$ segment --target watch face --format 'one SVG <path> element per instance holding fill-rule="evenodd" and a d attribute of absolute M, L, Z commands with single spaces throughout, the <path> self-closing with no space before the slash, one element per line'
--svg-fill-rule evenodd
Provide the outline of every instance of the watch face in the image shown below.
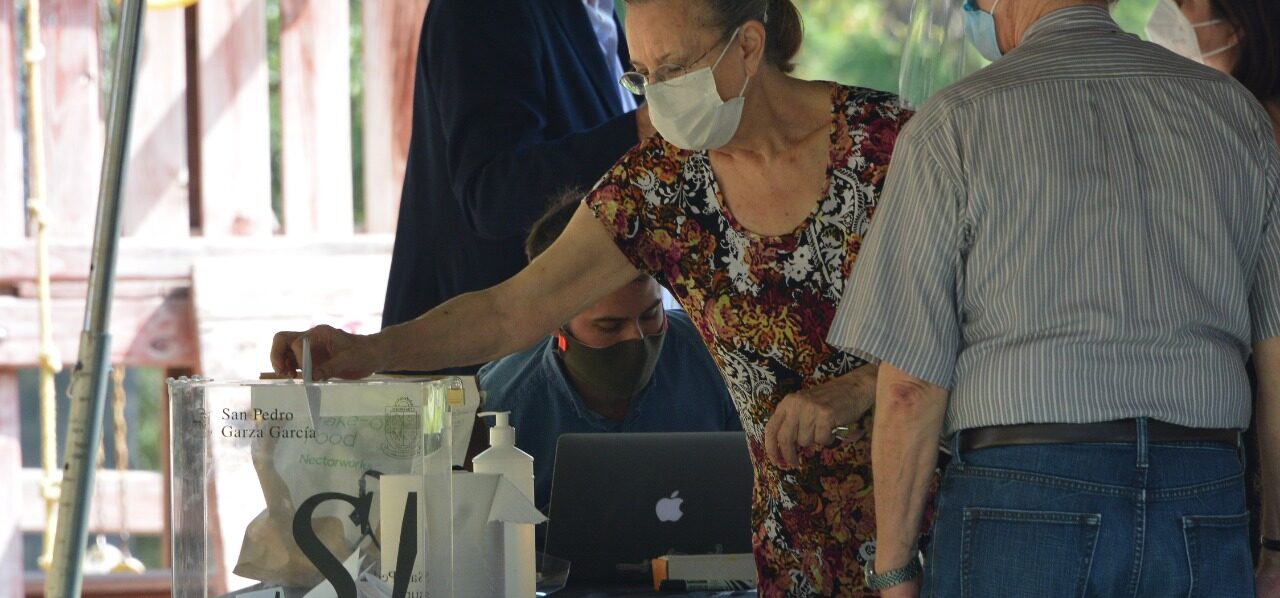
<path fill-rule="evenodd" d="M 859 549 L 859 556 L 862 562 L 869 565 L 874 560 L 876 552 L 876 544 L 875 540 L 869 540 L 861 545 Z"/>

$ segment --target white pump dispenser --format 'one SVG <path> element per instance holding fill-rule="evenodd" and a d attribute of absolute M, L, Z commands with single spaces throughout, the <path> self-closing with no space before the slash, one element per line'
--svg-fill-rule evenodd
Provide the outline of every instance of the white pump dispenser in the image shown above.
<path fill-rule="evenodd" d="M 531 504 L 534 500 L 534 482 L 533 457 L 517 448 L 515 444 L 515 429 L 508 424 L 509 412 L 485 412 L 477 414 L 482 417 L 495 416 L 495 424 L 490 430 L 490 448 L 473 458 L 473 468 L 476 473 L 500 474 L 524 494 Z M 527 598 L 535 595 L 536 588 L 535 547 L 534 525 L 529 524 L 504 523 L 505 598 Z"/>

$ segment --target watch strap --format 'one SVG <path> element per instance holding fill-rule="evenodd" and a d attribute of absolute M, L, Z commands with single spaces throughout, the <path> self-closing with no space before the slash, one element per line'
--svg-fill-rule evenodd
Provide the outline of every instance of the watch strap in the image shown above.
<path fill-rule="evenodd" d="M 922 569 L 919 557 L 910 560 L 905 566 L 882 573 L 874 571 L 874 561 L 869 563 L 864 573 L 864 583 L 868 589 L 880 590 L 895 586 L 915 579 L 921 575 Z"/>
<path fill-rule="evenodd" d="M 1280 552 L 1280 540 L 1265 537 L 1261 537 L 1261 544 L 1262 548 L 1269 551 L 1273 551 Z"/>

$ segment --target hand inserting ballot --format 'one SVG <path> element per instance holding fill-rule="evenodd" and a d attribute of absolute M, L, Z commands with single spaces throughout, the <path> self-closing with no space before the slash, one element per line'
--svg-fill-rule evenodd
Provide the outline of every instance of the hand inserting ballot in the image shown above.
<path fill-rule="evenodd" d="M 352 334 L 331 326 L 321 325 L 304 332 L 281 331 L 274 336 L 271 352 L 271 361 L 273 369 L 277 375 L 290 378 L 296 377 L 303 361 L 303 339 L 309 339 L 314 380 L 337 378 L 354 380 L 364 378 L 383 368 L 383 361 L 379 358 L 378 344 L 372 336 Z"/>

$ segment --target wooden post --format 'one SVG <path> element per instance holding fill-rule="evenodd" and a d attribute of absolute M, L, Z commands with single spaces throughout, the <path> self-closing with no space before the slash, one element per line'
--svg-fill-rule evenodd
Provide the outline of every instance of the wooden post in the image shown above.
<path fill-rule="evenodd" d="M 429 0 L 383 0 L 362 3 L 364 67 L 364 186 L 366 231 L 371 232 L 395 232 L 412 123 L 412 103 L 419 34 Z"/>
<path fill-rule="evenodd" d="M 18 96 L 18 75 L 16 64 L 18 52 L 16 46 L 16 24 L 15 4 L 11 2 L 0 2 L 0 240 L 15 241 L 23 237 L 25 219 L 22 175 L 24 164 L 21 142 L 22 137 L 17 108 Z"/>
<path fill-rule="evenodd" d="M 41 8 L 42 28 L 41 34 L 46 51 L 43 63 L 45 158 L 50 228 L 50 236 L 62 238 L 90 239 L 93 233 L 105 136 L 101 107 L 102 98 L 98 25 L 98 3 L 81 0 L 44 1 Z"/>
<path fill-rule="evenodd" d="M 17 372 L 13 370 L 0 370 L 0 478 L 7 481 L 0 485 L 0 505 L 8 505 L 0 511 L 0 596 L 22 596 L 24 565 L 20 524 L 22 499 L 21 467 L 19 424 L 19 389 Z"/>
<path fill-rule="evenodd" d="M 275 219 L 271 207 L 270 149 L 266 28 L 264 0 L 224 0 L 196 3 L 198 64 L 200 159 L 202 231 L 207 236 L 250 235 L 272 235 Z"/>
<path fill-rule="evenodd" d="M 290 235 L 302 234 L 349 235 L 353 233 L 353 221 L 349 42 L 350 28 L 348 3 L 329 0 L 281 0 L 280 50 L 284 229 Z"/>
<path fill-rule="evenodd" d="M 186 59 L 185 19 L 182 10 L 151 10 L 147 15 L 143 30 L 144 40 L 138 70 L 129 166 L 123 194 L 123 235 L 145 235 L 152 238 L 188 237 L 189 233 L 187 132 Z"/>

